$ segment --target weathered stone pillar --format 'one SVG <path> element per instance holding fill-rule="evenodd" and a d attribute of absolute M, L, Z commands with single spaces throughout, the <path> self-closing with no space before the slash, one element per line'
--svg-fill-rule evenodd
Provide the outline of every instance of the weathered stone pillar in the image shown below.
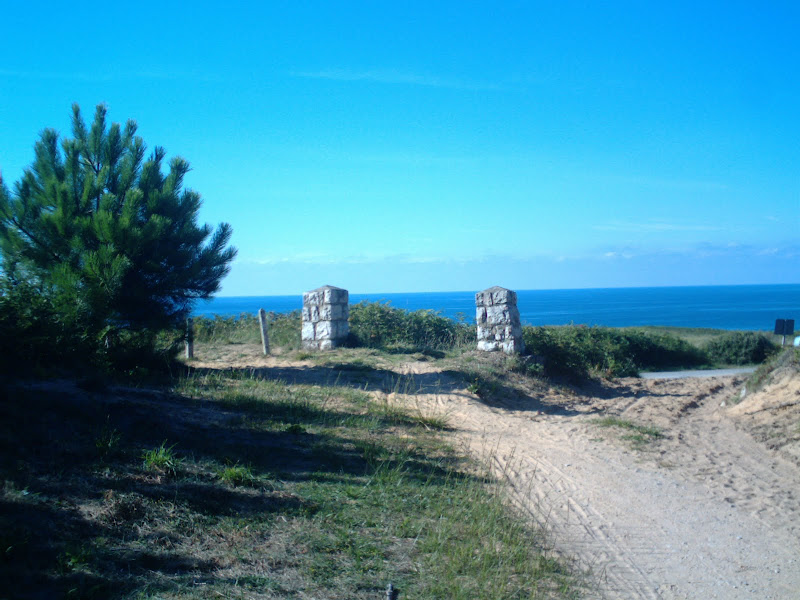
<path fill-rule="evenodd" d="M 327 285 L 303 294 L 302 325 L 302 342 L 303 348 L 325 350 L 334 348 L 342 344 L 349 334 L 349 295 L 347 290 Z"/>
<path fill-rule="evenodd" d="M 490 351 L 501 350 L 508 354 L 519 353 L 524 350 L 519 312 L 517 306 L 517 296 L 515 292 L 498 286 L 494 286 L 476 294 L 477 350 Z"/>

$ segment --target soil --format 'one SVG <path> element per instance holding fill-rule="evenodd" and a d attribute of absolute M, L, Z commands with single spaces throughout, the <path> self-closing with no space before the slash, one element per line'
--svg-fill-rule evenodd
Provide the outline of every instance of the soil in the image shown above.
<path fill-rule="evenodd" d="M 588 574 L 589 597 L 673 599 L 738 598 L 780 599 L 800 598 L 800 398 L 800 376 L 794 371 L 738 404 L 745 376 L 730 376 L 660 380 L 620 379 L 579 388 L 551 387 L 512 374 L 502 388 L 482 398 L 467 390 L 467 380 L 438 362 L 382 363 L 372 376 L 404 375 L 413 381 L 402 394 L 373 381 L 369 387 L 377 397 L 430 414 L 445 414 L 456 438 L 473 455 L 488 462 L 507 483 L 511 499 L 525 517 L 546 527 L 554 550 L 574 559 L 576 567 Z M 217 367 L 225 361 L 229 366 L 263 368 L 297 378 L 313 377 L 330 379 L 330 374 L 304 361 L 275 360 L 240 351 L 237 357 L 227 356 L 197 366 Z M 605 416 L 647 427 L 661 435 L 626 439 L 633 431 L 599 424 Z"/>

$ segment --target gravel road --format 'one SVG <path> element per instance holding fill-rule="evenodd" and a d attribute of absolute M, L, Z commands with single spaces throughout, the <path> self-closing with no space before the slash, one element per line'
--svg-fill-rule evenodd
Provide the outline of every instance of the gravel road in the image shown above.
<path fill-rule="evenodd" d="M 673 379 L 696 378 L 702 378 L 723 377 L 748 374 L 753 373 L 757 367 L 740 367 L 738 368 L 708 370 L 693 370 L 662 372 L 655 372 L 641 373 L 640 377 L 644 379 Z"/>

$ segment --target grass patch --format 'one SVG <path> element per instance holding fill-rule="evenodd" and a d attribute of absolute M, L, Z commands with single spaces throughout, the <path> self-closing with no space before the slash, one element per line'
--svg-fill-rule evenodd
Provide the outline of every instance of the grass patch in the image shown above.
<path fill-rule="evenodd" d="M 143 453 L 143 463 L 145 469 L 159 473 L 175 475 L 182 461 L 175 455 L 174 451 L 175 443 L 171 446 L 166 446 L 166 439 L 161 445 L 153 449 L 147 450 Z"/>
<path fill-rule="evenodd" d="M 758 391 L 766 385 L 774 371 L 784 368 L 792 368 L 800 370 L 800 349 L 792 347 L 790 347 L 776 353 L 752 373 L 745 385 L 746 393 L 752 393 Z M 737 396 L 730 401 L 734 404 L 740 402 L 743 397 Z"/>
<path fill-rule="evenodd" d="M 235 464 L 233 465 L 222 468 L 218 473 L 219 480 L 233 486 L 251 485 L 256 482 L 256 478 L 253 473 L 252 469 L 248 466 Z"/>
<path fill-rule="evenodd" d="M 194 322 L 194 329 L 195 341 L 210 344 L 261 344 L 261 336 L 257 314 L 243 313 L 237 316 L 226 316 L 216 315 L 212 317 L 195 317 Z M 271 348 L 287 351 L 300 349 L 301 343 L 301 311 L 295 311 L 288 313 L 267 312 L 267 328 Z"/>
<path fill-rule="evenodd" d="M 728 330 L 709 328 L 695 328 L 664 326 L 638 326 L 622 328 L 622 331 L 641 331 L 651 335 L 664 335 L 677 338 L 686 342 L 699 349 L 705 348 L 708 343 L 731 332 Z"/>
<path fill-rule="evenodd" d="M 631 443 L 632 446 L 637 449 L 642 449 L 651 442 L 664 437 L 663 431 L 656 427 L 636 424 L 628 420 L 621 419 L 617 417 L 604 417 L 594 421 L 598 426 L 608 428 L 617 428 L 626 432 L 619 437 L 624 440 Z"/>
<path fill-rule="evenodd" d="M 498 484 L 447 444 L 437 431 L 447 427 L 445 418 L 374 401 L 361 390 L 338 386 L 292 384 L 230 372 L 208 372 L 183 379 L 168 389 L 113 390 L 90 395 L 76 389 L 9 387 L 0 408 L 0 476 L 5 483 L 0 498 L 0 579 L 15 582 L 15 592 L 24 597 L 151 598 L 278 597 L 380 598 L 390 580 L 401 592 L 401 598 L 568 598 L 575 595 L 576 583 L 562 563 L 540 548 L 541 535 L 511 513 Z"/>

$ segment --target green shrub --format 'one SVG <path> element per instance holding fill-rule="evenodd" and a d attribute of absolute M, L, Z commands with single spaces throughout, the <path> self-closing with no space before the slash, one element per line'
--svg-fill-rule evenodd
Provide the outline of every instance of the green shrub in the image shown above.
<path fill-rule="evenodd" d="M 268 323 L 268 332 L 271 346 L 277 348 L 279 347 L 285 350 L 297 350 L 301 348 L 301 332 L 302 324 L 301 311 L 297 310 L 289 313 L 277 313 L 271 312 L 267 313 Z"/>
<path fill-rule="evenodd" d="M 523 337 L 526 353 L 537 357 L 542 361 L 544 375 L 548 377 L 562 377 L 574 382 L 579 382 L 588 378 L 590 362 L 586 356 L 583 348 L 576 342 L 575 338 L 567 333 L 565 328 L 551 327 L 536 327 L 524 326 L 523 331 Z"/>
<path fill-rule="evenodd" d="M 105 327 L 94 335 L 86 326 L 78 306 L 70 313 L 59 310 L 49 294 L 27 282 L 12 283 L 3 277 L 0 281 L 0 347 L 7 349 L 0 364 L 0 371 L 22 375 L 31 373 L 64 369 L 78 373 L 88 373 L 95 377 L 105 373 L 130 376 L 137 376 L 167 373 L 181 347 L 183 332 L 171 330 L 132 330 L 110 326 Z"/>
<path fill-rule="evenodd" d="M 543 363 L 542 370 L 545 376 L 565 378 L 573 382 L 582 382 L 594 374 L 610 377 L 635 376 L 643 369 L 690 367 L 703 365 L 708 362 L 705 353 L 677 337 L 661 334 L 652 334 L 639 330 L 622 330 L 604 327 L 566 326 L 531 327 L 526 325 L 522 330 L 527 353 L 538 357 Z"/>
<path fill-rule="evenodd" d="M 215 315 L 211 317 L 195 317 L 194 322 L 194 336 L 195 341 L 206 343 L 224 343 L 228 344 L 247 343 L 261 343 L 261 337 L 257 315 L 249 313 L 242 313 L 237 316 L 227 316 Z M 278 347 L 288 350 L 300 349 L 301 343 L 301 311 L 293 311 L 289 313 L 279 313 L 271 312 L 267 313 L 267 327 L 270 344 L 274 349 Z"/>
<path fill-rule="evenodd" d="M 393 307 L 387 302 L 378 302 L 370 303 L 366 301 L 350 306 L 350 344 L 356 346 L 385 349 L 400 348 L 411 351 L 431 349 L 436 350 L 445 350 L 452 349 L 460 345 L 476 343 L 476 328 L 463 322 L 457 322 L 447 318 L 432 310 L 419 310 L 412 312 Z"/>
<path fill-rule="evenodd" d="M 0 369 L 8 373 L 23 374 L 51 368 L 72 368 L 78 366 L 90 367 L 97 361 L 102 349 L 76 322 L 65 317 L 56 307 L 49 296 L 39 287 L 24 281 L 12 282 L 3 276 L 0 280 L 0 346 L 4 349 Z"/>
<path fill-rule="evenodd" d="M 706 346 L 706 350 L 713 363 L 735 365 L 758 364 L 763 362 L 777 351 L 778 347 L 763 335 L 755 332 L 731 332 L 709 342 Z"/>
<path fill-rule="evenodd" d="M 255 343 L 260 342 L 260 332 L 257 317 L 252 314 L 243 312 L 237 316 L 214 315 L 213 317 L 195 317 L 193 321 L 194 337 L 195 342 L 234 344 L 239 343 Z"/>

